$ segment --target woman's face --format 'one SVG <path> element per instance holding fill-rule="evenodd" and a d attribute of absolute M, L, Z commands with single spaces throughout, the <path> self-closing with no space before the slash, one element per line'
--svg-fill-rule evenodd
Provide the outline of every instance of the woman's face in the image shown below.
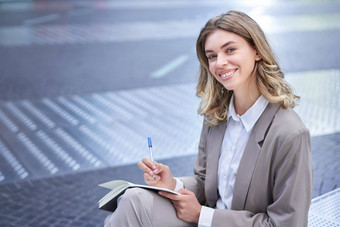
<path fill-rule="evenodd" d="M 210 34 L 207 38 L 205 44 L 205 53 L 209 63 L 209 70 L 220 83 L 228 90 L 232 90 L 236 93 L 239 91 L 247 91 L 250 86 L 256 85 L 255 79 L 251 80 L 251 76 L 255 65 L 255 62 L 261 59 L 254 48 L 244 39 L 237 34 L 218 29 Z"/>

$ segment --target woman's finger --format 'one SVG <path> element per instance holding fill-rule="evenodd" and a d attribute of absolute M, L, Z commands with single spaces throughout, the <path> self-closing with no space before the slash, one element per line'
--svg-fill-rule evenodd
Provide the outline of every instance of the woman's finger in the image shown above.
<path fill-rule="evenodd" d="M 170 200 L 174 201 L 178 201 L 182 199 L 181 195 L 175 195 L 175 194 L 163 191 L 159 191 L 158 193 L 163 196 L 170 199 Z"/>
<path fill-rule="evenodd" d="M 151 169 L 153 170 L 156 169 L 156 163 L 151 161 L 149 158 L 143 158 L 142 160 L 142 164 L 143 163 Z"/>
<path fill-rule="evenodd" d="M 143 171 L 151 176 L 153 176 L 153 171 L 146 165 L 142 162 L 139 162 L 138 165 L 139 169 L 143 170 Z"/>
<path fill-rule="evenodd" d="M 159 181 L 160 179 L 159 175 L 158 177 L 157 175 L 155 180 L 152 175 L 151 177 L 148 173 L 144 173 L 144 181 L 148 184 L 153 185 Z"/>
<path fill-rule="evenodd" d="M 191 191 L 183 188 L 181 190 L 180 188 L 177 192 L 183 195 L 191 195 L 195 194 Z"/>

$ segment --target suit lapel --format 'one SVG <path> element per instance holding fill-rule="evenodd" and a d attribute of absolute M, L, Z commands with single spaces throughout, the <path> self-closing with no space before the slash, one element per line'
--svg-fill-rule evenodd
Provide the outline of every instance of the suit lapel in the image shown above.
<path fill-rule="evenodd" d="M 218 198 L 217 185 L 217 176 L 219 159 L 221 150 L 222 142 L 223 140 L 226 127 L 226 122 L 224 122 L 212 128 L 208 141 L 213 141 L 213 143 L 209 144 L 209 149 L 208 147 L 209 152 L 207 155 L 207 159 L 206 186 L 206 196 L 208 204 L 210 207 L 214 207 L 216 203 Z"/>
<path fill-rule="evenodd" d="M 254 126 L 253 130 L 250 136 L 242 157 L 237 173 L 234 188 L 232 207 L 233 210 L 242 210 L 244 209 L 247 196 L 253 173 L 255 169 L 257 159 L 260 153 L 261 149 L 259 144 L 263 142 L 266 132 L 281 104 L 273 104 L 269 103 L 265 110 L 260 117 Z"/>

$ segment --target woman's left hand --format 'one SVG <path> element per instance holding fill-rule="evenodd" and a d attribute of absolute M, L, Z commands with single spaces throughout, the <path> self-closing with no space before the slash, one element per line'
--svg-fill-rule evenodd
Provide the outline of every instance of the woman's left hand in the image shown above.
<path fill-rule="evenodd" d="M 188 190 L 184 189 L 181 189 L 177 191 L 182 195 L 177 195 L 170 193 L 165 192 L 160 190 L 159 194 L 170 199 L 177 212 L 177 216 L 182 220 L 187 222 L 191 222 L 198 223 L 201 210 L 201 206 L 196 197 L 194 193 Z"/>

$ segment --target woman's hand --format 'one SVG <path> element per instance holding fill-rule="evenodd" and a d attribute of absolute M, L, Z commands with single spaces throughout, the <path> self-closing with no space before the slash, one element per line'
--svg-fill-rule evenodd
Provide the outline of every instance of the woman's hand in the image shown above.
<path fill-rule="evenodd" d="M 160 187 L 165 188 L 172 190 L 174 190 L 176 186 L 176 181 L 173 176 L 168 166 L 165 165 L 160 163 L 153 162 L 149 159 L 144 157 L 142 161 L 138 163 L 138 167 L 145 172 L 144 175 L 144 179 L 146 183 L 152 186 Z M 154 179 L 153 174 L 154 172 L 156 176 L 156 179 Z"/>
<path fill-rule="evenodd" d="M 170 193 L 162 191 L 159 192 L 159 194 L 170 199 L 172 203 L 176 210 L 178 218 L 179 218 L 184 221 L 189 222 L 198 223 L 201 210 L 202 207 L 198 201 L 194 193 L 188 190 L 184 189 L 181 189 L 177 191 L 182 195 L 177 195 Z"/>

